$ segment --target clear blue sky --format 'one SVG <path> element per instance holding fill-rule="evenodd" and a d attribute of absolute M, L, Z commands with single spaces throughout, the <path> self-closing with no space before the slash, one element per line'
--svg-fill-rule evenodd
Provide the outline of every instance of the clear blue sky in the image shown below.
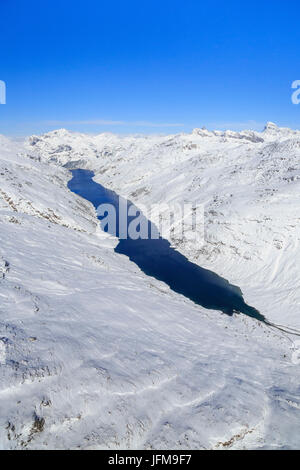
<path fill-rule="evenodd" d="M 267 121 L 300 128 L 300 107 L 291 103 L 291 83 L 300 77 L 300 3 L 293 0 L 228 1 L 164 0 L 139 1 L 63 0 L 0 0 L 1 19 L 0 78 L 7 83 L 7 105 L 0 105 L 0 133 L 17 134 L 39 133 L 61 127 L 88 132 L 166 132 L 189 131 L 192 127 L 205 125 L 209 128 L 259 128 Z"/>

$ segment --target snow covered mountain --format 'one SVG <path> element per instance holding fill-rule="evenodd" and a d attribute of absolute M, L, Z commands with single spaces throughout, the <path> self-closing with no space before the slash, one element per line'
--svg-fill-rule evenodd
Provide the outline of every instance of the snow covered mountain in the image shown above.
<path fill-rule="evenodd" d="M 113 252 L 117 241 L 101 231 L 92 205 L 68 190 L 69 168 L 88 168 L 95 171 L 97 181 L 139 204 L 188 200 L 206 205 L 206 240 L 202 247 L 178 242 L 177 248 L 202 266 L 214 270 L 242 288 L 246 300 L 274 322 L 300 328 L 299 270 L 299 170 L 300 132 L 281 128 L 269 123 L 263 132 L 210 132 L 205 129 L 173 136 L 117 136 L 110 134 L 91 136 L 60 130 L 29 138 L 22 144 L 0 137 L 0 447 L 5 449 L 72 448 L 155 448 L 209 449 L 244 448 L 300 448 L 300 408 L 299 365 L 295 357 L 298 339 L 241 315 L 228 316 L 198 306 L 142 272 L 125 257 Z"/>
<path fill-rule="evenodd" d="M 285 128 L 278 128 L 274 123 L 268 123 L 263 132 L 220 132 L 195 129 L 192 134 L 183 134 L 171 136 L 156 136 L 120 137 L 109 134 L 90 136 L 59 130 L 42 136 L 29 138 L 29 147 L 45 159 L 70 167 L 80 167 L 94 170 L 96 174 L 95 180 L 127 197 L 137 204 L 192 202 L 205 205 L 205 244 L 200 246 L 184 241 L 174 242 L 178 249 L 202 266 L 212 269 L 241 287 L 248 302 L 264 312 L 267 317 L 275 321 L 300 328 L 300 271 L 298 267 L 300 229 L 299 225 L 300 179 L 300 132 Z"/>

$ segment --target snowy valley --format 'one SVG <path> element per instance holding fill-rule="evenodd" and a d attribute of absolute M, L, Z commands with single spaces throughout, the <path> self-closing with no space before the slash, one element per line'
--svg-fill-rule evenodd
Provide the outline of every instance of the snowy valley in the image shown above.
<path fill-rule="evenodd" d="M 139 204 L 194 202 L 205 206 L 205 238 L 203 246 L 177 241 L 176 247 L 192 261 L 219 274 L 240 287 L 246 301 L 273 322 L 300 329 L 299 259 L 300 133 L 268 123 L 263 132 L 226 132 L 195 129 L 192 133 L 167 136 L 119 136 L 111 134 L 89 135 L 59 130 L 27 138 L 22 142 L 0 137 L 0 437 L 0 447 L 6 449 L 75 448 L 88 449 L 190 449 L 297 448 L 300 444 L 300 365 L 295 358 L 299 345 L 296 338 L 240 314 L 230 317 L 218 311 L 206 310 L 171 290 L 165 284 L 146 275 L 126 257 L 114 252 L 117 240 L 101 231 L 93 205 L 70 192 L 67 186 L 71 168 L 93 169 L 96 181 Z"/>

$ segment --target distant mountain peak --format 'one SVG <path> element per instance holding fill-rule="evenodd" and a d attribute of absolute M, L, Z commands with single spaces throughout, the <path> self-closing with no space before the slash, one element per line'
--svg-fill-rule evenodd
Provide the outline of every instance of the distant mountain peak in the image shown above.
<path fill-rule="evenodd" d="M 269 121 L 265 126 L 264 131 L 273 130 L 277 130 L 280 128 L 273 122 Z"/>

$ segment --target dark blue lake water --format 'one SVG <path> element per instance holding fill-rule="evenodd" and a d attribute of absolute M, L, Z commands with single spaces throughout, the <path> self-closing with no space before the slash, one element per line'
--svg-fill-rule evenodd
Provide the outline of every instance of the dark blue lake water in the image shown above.
<path fill-rule="evenodd" d="M 69 189 L 92 203 L 97 209 L 100 204 L 106 203 L 115 205 L 117 217 L 116 231 L 112 232 L 108 226 L 104 226 L 104 217 L 99 217 L 100 223 L 103 229 L 119 238 L 119 242 L 115 249 L 116 252 L 125 255 L 141 269 L 144 273 L 165 283 L 174 291 L 188 298 L 194 302 L 208 309 L 219 310 L 232 316 L 233 312 L 239 312 L 263 321 L 264 317 L 254 308 L 245 304 L 240 288 L 231 284 L 225 279 L 210 270 L 204 269 L 194 263 L 190 262 L 186 257 L 172 247 L 169 241 L 159 236 L 158 231 L 151 222 L 147 220 L 148 230 L 157 231 L 158 239 L 120 239 L 120 225 L 118 217 L 119 204 L 125 204 L 128 208 L 132 203 L 120 197 L 114 192 L 93 181 L 94 172 L 86 170 L 77 169 L 71 170 L 73 177 L 68 184 Z M 136 217 L 128 217 L 128 225 L 132 220 Z"/>

